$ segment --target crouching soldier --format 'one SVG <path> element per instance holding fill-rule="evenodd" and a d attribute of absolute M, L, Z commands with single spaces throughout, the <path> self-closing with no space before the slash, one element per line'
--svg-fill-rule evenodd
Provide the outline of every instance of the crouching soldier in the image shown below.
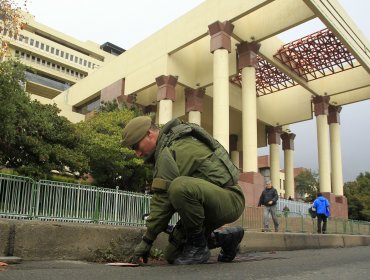
<path fill-rule="evenodd" d="M 168 224 L 173 214 L 177 211 L 181 219 L 174 228 L 169 238 L 169 244 L 165 250 L 165 257 L 168 262 L 180 265 L 206 263 L 210 256 L 210 248 L 222 247 L 217 261 L 226 262 L 231 262 L 235 257 L 245 231 L 240 227 L 231 227 L 220 230 L 217 229 L 238 219 L 244 210 L 245 202 L 242 190 L 237 184 L 239 176 L 239 171 L 232 163 L 225 149 L 212 137 L 200 127 L 194 124 L 185 123 L 177 119 L 172 120 L 159 129 L 152 123 L 149 117 L 143 116 L 132 119 L 123 130 L 122 139 L 122 145 L 133 149 L 139 157 L 143 157 L 154 165 L 152 189 L 153 194 L 150 207 L 150 213 L 146 223 L 147 229 L 140 243 L 135 249 L 133 258 L 135 262 L 141 258 L 146 259 L 149 254 L 153 242 L 161 232 L 166 230 Z"/>

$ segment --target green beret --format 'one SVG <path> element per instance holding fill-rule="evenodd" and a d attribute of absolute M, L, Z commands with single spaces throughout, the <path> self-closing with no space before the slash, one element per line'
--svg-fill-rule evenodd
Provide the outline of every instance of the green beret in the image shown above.
<path fill-rule="evenodd" d="M 122 135 L 122 140 L 121 142 L 122 146 L 129 147 L 137 143 L 142 139 L 144 138 L 149 129 L 151 125 L 151 118 L 147 116 L 140 116 L 130 120 L 123 130 Z"/>

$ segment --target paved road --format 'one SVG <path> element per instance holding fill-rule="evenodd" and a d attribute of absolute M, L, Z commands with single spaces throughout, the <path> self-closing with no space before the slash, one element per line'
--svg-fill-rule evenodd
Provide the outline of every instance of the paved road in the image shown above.
<path fill-rule="evenodd" d="M 196 280 L 201 279 L 234 279 L 265 279 L 296 280 L 314 279 L 337 280 L 346 279 L 355 280 L 370 279 L 370 245 L 361 247 L 330 249 L 290 251 L 271 253 L 256 253 L 239 256 L 239 261 L 231 263 L 219 263 L 215 262 L 203 265 L 181 266 L 175 266 L 159 264 L 145 267 L 128 268 L 120 267 L 111 267 L 101 264 L 72 261 L 30 261 L 8 266 L 5 271 L 0 271 L 0 279 L 13 280 L 110 280 L 121 279 L 152 280 L 159 279 L 163 280 L 176 279 Z"/>

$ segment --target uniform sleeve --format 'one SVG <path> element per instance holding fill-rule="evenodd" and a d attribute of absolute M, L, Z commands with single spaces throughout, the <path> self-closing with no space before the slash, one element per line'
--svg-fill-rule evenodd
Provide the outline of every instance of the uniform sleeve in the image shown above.
<path fill-rule="evenodd" d="M 146 222 L 147 231 L 145 235 L 149 240 L 155 240 L 159 233 L 166 230 L 168 224 L 172 216 L 175 212 L 168 198 L 168 189 L 172 181 L 179 176 L 179 172 L 175 161 L 169 149 L 166 146 L 162 151 L 157 160 L 155 167 L 154 173 L 155 175 L 153 179 L 152 186 L 153 195 L 150 204 L 150 214 Z"/>
<path fill-rule="evenodd" d="M 153 195 L 151 200 L 150 209 L 150 214 L 146 222 L 147 231 L 145 235 L 149 240 L 155 240 L 158 235 L 163 231 L 165 231 L 169 222 L 171 218 L 174 213 L 174 210 L 169 201 L 167 192 L 158 192 Z"/>

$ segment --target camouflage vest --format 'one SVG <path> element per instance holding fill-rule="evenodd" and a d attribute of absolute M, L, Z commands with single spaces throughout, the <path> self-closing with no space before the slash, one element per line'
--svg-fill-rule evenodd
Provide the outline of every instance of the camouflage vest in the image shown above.
<path fill-rule="evenodd" d="M 206 145 L 211 149 L 216 157 L 222 162 L 232 178 L 232 182 L 228 182 L 227 186 L 237 185 L 239 178 L 240 174 L 239 170 L 231 161 L 229 157 L 228 153 L 222 145 L 202 128 L 196 124 L 190 123 L 185 123 L 178 119 L 174 119 L 165 125 L 161 130 L 161 134 L 158 141 L 157 146 L 154 157 L 157 161 L 158 156 L 165 147 L 169 147 L 172 142 L 183 137 L 188 136 L 192 136 Z"/>

